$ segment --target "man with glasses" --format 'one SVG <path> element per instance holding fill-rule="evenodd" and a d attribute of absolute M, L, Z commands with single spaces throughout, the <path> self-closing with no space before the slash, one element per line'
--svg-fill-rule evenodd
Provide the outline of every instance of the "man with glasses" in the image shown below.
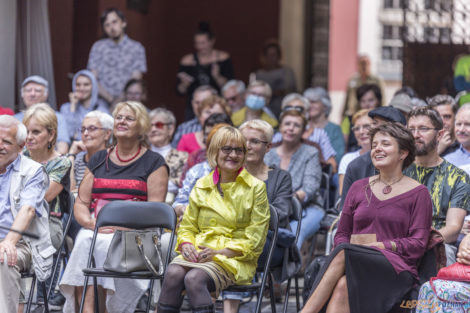
<path fill-rule="evenodd" d="M 221 91 L 223 97 L 227 102 L 231 109 L 232 113 L 239 111 L 244 105 L 245 85 L 243 81 L 239 80 L 229 80 L 223 87 Z"/>
<path fill-rule="evenodd" d="M 444 135 L 443 122 L 438 112 L 428 107 L 417 107 L 409 113 L 408 128 L 412 133 L 415 139 L 416 151 L 416 155 L 415 162 L 404 171 L 406 175 L 416 180 L 427 187 L 431 195 L 433 207 L 433 221 L 432 226 L 439 230 L 444 238 L 446 245 L 447 265 L 455 263 L 455 255 L 457 247 L 454 245 L 462 228 L 465 216 L 470 208 L 470 193 L 469 176 L 463 171 L 440 157 L 438 153 L 438 144 Z"/>

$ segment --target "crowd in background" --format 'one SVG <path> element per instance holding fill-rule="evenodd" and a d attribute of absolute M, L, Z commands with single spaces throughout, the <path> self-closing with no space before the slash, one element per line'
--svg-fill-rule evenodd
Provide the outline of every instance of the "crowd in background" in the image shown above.
<path fill-rule="evenodd" d="M 98 212 L 108 200 L 159 201 L 172 205 L 180 223 L 176 248 L 177 254 L 168 268 L 158 303 L 157 312 L 178 312 L 182 302 L 181 291 L 186 290 L 193 312 L 214 312 L 212 296 L 222 294 L 225 312 L 236 312 L 243 295 L 221 291 L 233 284 L 245 284 L 251 282 L 258 261 L 262 265 L 270 238 L 267 232 L 270 205 L 278 212 L 280 228 L 294 238 L 298 223 L 294 216 L 291 200 L 295 196 L 302 205 L 302 220 L 297 245 L 279 240 L 271 264 L 283 269 L 275 278 L 280 284 L 305 261 L 305 247 L 318 230 L 327 213 L 341 214 L 334 250 L 312 288 L 312 295 L 304 307 L 304 312 L 317 312 L 325 306 L 332 310 L 386 312 L 407 296 L 419 280 L 418 265 L 426 253 L 431 226 L 440 232 L 444 244 L 447 264 L 470 264 L 470 180 L 470 104 L 445 94 L 421 100 L 409 86 L 397 90 L 389 103 L 385 103 L 383 81 L 371 74 L 368 56 L 358 56 L 358 71 L 348 82 L 342 124 L 337 126 L 328 119 L 332 106 L 328 91 L 319 85 L 299 91 L 292 69 L 281 64 L 282 50 L 275 40 L 266 41 L 261 52 L 261 68 L 254 72 L 246 83 L 238 77 L 229 53 L 215 48 L 215 36 L 208 23 L 201 23 L 194 35 L 194 52 L 184 55 L 175 74 L 176 93 L 187 98 L 183 123 L 178 124 L 171 106 L 157 107 L 146 99 L 148 87 L 143 79 L 147 69 L 145 47 L 125 35 L 126 19 L 120 10 L 107 9 L 100 18 L 105 36 L 91 47 L 87 68 L 74 74 L 68 102 L 55 111 L 47 104 L 48 82 L 39 75 L 28 76 L 21 85 L 21 96 L 26 109 L 15 114 L 5 109 L 0 118 L 0 155 L 0 187 L 0 224 L 26 230 L 33 219 L 49 215 L 48 226 L 41 235 L 48 238 L 43 247 L 48 261 L 63 239 L 63 225 L 71 213 L 73 221 L 69 236 L 74 240 L 69 262 L 61 279 L 41 279 L 46 285 L 58 290 L 49 301 L 51 308 L 64 307 L 64 312 L 76 312 L 83 289 L 83 273 Z M 18 275 L 28 264 L 17 265 L 23 255 L 31 256 L 31 248 L 10 232 L 2 231 L 0 246 L 1 259 L 6 253 L 8 264 L 3 260 L 0 284 L 0 303 L 11 312 L 16 312 L 23 301 Z M 98 281 L 99 289 L 88 288 L 84 312 L 93 312 L 94 297 L 100 297 L 102 306 L 110 312 L 133 312 L 148 290 L 147 282 L 106 278 Z M 436 280 L 437 290 L 428 283 L 424 284 L 419 294 L 420 299 L 432 301 L 470 301 L 469 284 Z M 32 190 L 17 196 L 3 188 L 14 184 L 23 161 L 32 169 L 25 190 Z M 101 229 L 95 263 L 102 264 L 113 236 L 113 229 Z M 73 212 L 64 212 L 67 194 L 77 197 Z M 461 64 L 455 80 L 459 89 L 464 83 Z M 325 192 L 321 174 L 326 173 L 330 188 Z M 27 162 L 26 158 L 41 164 L 44 172 Z M 3 290 L 18 290 L 5 298 Z M 14 283 L 6 283 L 6 272 Z"/>

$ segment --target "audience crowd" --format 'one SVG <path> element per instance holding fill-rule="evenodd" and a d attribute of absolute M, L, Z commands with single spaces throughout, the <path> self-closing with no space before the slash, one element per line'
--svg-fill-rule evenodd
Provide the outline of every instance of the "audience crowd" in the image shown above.
<path fill-rule="evenodd" d="M 106 277 L 97 279 L 97 288 L 84 285 L 84 274 L 97 217 L 102 207 L 112 200 L 167 202 L 174 209 L 178 222 L 172 258 L 154 302 L 158 313 L 178 313 L 186 296 L 193 312 L 215 312 L 214 302 L 220 294 L 224 301 L 224 313 L 237 312 L 244 293 L 223 291 L 233 284 L 249 284 L 268 256 L 267 246 L 276 239 L 271 261 L 276 286 L 298 273 L 301 265 L 300 251 L 313 251 L 314 237 L 330 212 L 339 218 L 333 249 L 318 272 L 302 312 L 392 312 L 401 301 L 418 300 L 417 312 L 446 312 L 444 303 L 470 303 L 470 280 L 437 276 L 438 268 L 461 266 L 468 272 L 470 267 L 470 104 L 441 93 L 422 101 L 409 86 L 397 90 L 390 103 L 385 103 L 382 79 L 371 74 L 369 58 L 363 55 L 358 57 L 358 71 L 348 82 L 341 126 L 329 121 L 332 103 L 328 92 L 321 86 L 298 90 L 292 69 L 282 64 L 282 50 L 275 40 L 266 40 L 260 55 L 262 67 L 254 72 L 247 83 L 237 78 L 229 53 L 215 48 L 215 36 L 208 23 L 200 23 L 194 35 L 194 51 L 182 57 L 175 77 L 176 91 L 187 99 L 183 123 L 178 123 L 172 107 L 157 107 L 148 101 L 144 75 L 147 70 L 145 47 L 125 34 L 127 22 L 121 11 L 112 8 L 104 11 L 100 21 L 105 36 L 91 46 L 87 67 L 74 75 L 68 101 L 56 112 L 47 103 L 49 82 L 37 74 L 27 77 L 20 86 L 23 109 L 15 114 L 3 108 L 0 115 L 0 306 L 7 312 L 22 312 L 26 289 L 20 275 L 32 272 L 40 283 L 53 291 L 48 299 L 50 308 L 77 313 L 85 287 L 83 312 L 94 312 L 95 299 L 99 299 L 100 312 L 134 312 L 148 295 L 149 281 Z M 96 243 L 94 265 L 103 267 L 116 228 L 100 228 Z M 51 279 L 52 265 L 60 255 L 59 249 L 66 236 L 71 239 L 67 265 Z M 279 216 L 278 239 L 268 230 L 270 215 L 274 212 Z M 301 221 L 295 216 L 292 199 L 296 197 L 302 206 Z M 434 240 L 442 246 L 440 254 L 428 244 Z M 41 305 L 45 300 L 38 287 L 37 302 Z M 67 234 L 62 230 L 70 217 L 71 226 Z M 75 197 L 75 207 L 69 208 L 68 197 Z M 454 307 L 452 312 L 465 312 L 466 306 Z"/>

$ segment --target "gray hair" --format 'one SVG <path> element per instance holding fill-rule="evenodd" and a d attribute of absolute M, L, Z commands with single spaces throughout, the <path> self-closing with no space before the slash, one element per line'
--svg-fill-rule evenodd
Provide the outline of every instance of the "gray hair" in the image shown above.
<path fill-rule="evenodd" d="M 102 127 L 108 130 L 113 130 L 114 125 L 114 121 L 113 117 L 106 113 L 96 110 L 90 112 L 85 115 L 84 119 L 89 118 L 97 118 L 99 121 Z"/>
<path fill-rule="evenodd" d="M 18 120 L 12 116 L 8 115 L 0 115 L 0 125 L 4 126 L 9 128 L 13 126 L 16 126 L 16 140 L 17 144 L 21 146 L 24 145 L 27 135 L 27 129 L 25 125 Z"/>
<path fill-rule="evenodd" d="M 302 102 L 303 102 L 305 108 L 304 111 L 307 114 L 310 107 L 310 103 L 307 98 L 298 93 L 290 93 L 285 96 L 282 101 L 281 106 L 282 109 L 286 106 L 291 102 L 295 100 L 299 100 Z"/>
<path fill-rule="evenodd" d="M 325 115 L 328 117 L 331 112 L 332 108 L 332 106 L 330 98 L 327 91 L 322 87 L 312 87 L 314 88 L 309 88 L 304 91 L 303 96 L 307 98 L 309 101 L 316 102 L 320 102 L 325 106 L 326 112 L 325 110 Z"/>
<path fill-rule="evenodd" d="M 218 95 L 218 94 L 217 90 L 212 87 L 213 86 L 207 85 L 201 85 L 194 90 L 192 98 L 194 98 L 194 95 L 197 93 L 206 91 L 210 91 L 212 95 Z"/>
<path fill-rule="evenodd" d="M 268 143 L 272 142 L 273 133 L 274 133 L 272 126 L 267 122 L 263 120 L 257 119 L 253 119 L 255 120 L 250 120 L 243 123 L 239 128 L 239 130 L 243 132 L 244 128 L 250 128 L 259 131 L 263 133 Z"/>
<path fill-rule="evenodd" d="M 236 87 L 236 90 L 238 94 L 244 93 L 246 88 L 244 81 L 232 79 L 234 80 L 230 80 L 223 86 L 221 91 L 222 93 L 232 87 Z"/>
<path fill-rule="evenodd" d="M 470 103 L 466 103 L 464 104 L 458 109 L 457 113 L 461 112 L 459 111 L 469 110 L 470 108 Z"/>
<path fill-rule="evenodd" d="M 171 125 L 175 125 L 176 123 L 176 119 L 173 113 L 169 110 L 165 108 L 159 107 L 156 108 L 149 112 L 149 117 L 151 121 L 155 116 L 162 114 L 160 115 L 163 115 L 167 122 L 173 124 Z"/>

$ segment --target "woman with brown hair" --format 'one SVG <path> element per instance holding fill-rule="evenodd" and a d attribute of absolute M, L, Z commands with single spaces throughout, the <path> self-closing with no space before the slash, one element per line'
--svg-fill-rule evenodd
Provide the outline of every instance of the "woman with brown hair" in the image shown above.
<path fill-rule="evenodd" d="M 403 126 L 397 123 L 387 123 L 374 128 L 370 132 L 372 150 L 371 155 L 374 166 L 379 170 L 379 174 L 356 181 L 350 188 L 346 198 L 335 239 L 335 248 L 320 271 L 313 285 L 313 292 L 302 311 L 306 313 L 320 312 L 326 305 L 328 312 L 376 313 L 387 312 L 408 293 L 418 279 L 417 263 L 425 252 L 431 227 L 432 208 L 430 195 L 427 188 L 416 181 L 404 175 L 402 171 L 413 162 L 415 154 L 415 146 L 412 134 Z"/>

